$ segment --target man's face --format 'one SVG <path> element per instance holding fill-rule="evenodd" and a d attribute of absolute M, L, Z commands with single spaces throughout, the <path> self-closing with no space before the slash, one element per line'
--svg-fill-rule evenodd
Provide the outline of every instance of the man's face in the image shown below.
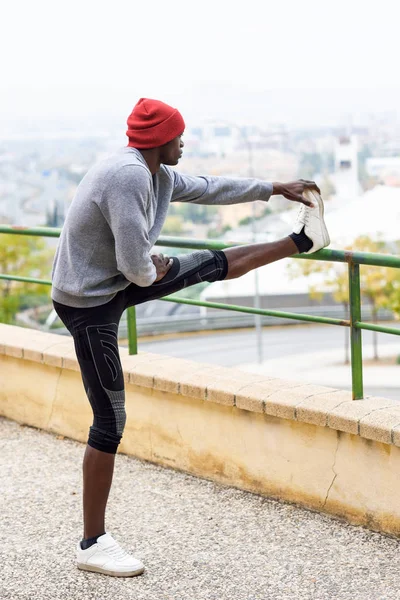
<path fill-rule="evenodd" d="M 163 146 L 161 147 L 160 162 L 165 165 L 172 166 L 177 164 L 183 153 L 182 150 L 184 146 L 184 143 L 182 139 L 183 133 L 178 136 Z"/>

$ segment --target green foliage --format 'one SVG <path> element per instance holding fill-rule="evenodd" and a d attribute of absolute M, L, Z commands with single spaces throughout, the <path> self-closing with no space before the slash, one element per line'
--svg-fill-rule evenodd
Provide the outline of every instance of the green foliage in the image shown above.
<path fill-rule="evenodd" d="M 250 224 L 252 221 L 252 216 L 247 216 L 239 220 L 238 225 L 240 226 L 244 226 Z"/>
<path fill-rule="evenodd" d="M 43 239 L 31 236 L 8 234 L 1 234 L 0 239 L 0 274 L 15 275 L 42 279 L 49 278 L 49 274 L 53 253 L 47 249 Z M 22 308 L 32 305 L 29 300 L 34 298 L 34 305 L 42 303 L 49 298 L 49 286 L 45 285 L 17 282 L 9 280 L 0 280 L 0 322 L 7 323 L 15 323 L 15 315 Z"/>
<path fill-rule="evenodd" d="M 162 235 L 179 235 L 183 233 L 185 229 L 182 217 L 178 215 L 169 215 L 166 219 L 161 232 Z"/>
<path fill-rule="evenodd" d="M 221 228 L 212 228 L 208 229 L 207 234 L 207 238 L 210 239 L 219 239 L 222 235 L 228 231 L 229 231 L 233 228 L 229 225 L 227 224 Z"/>
<path fill-rule="evenodd" d="M 373 266 L 361 265 L 360 276 L 361 295 L 370 303 L 373 309 L 381 308 L 389 308 L 400 316 L 400 269 Z M 332 292 L 337 302 L 347 302 L 349 293 L 348 287 L 348 274 L 346 266 L 341 263 L 333 263 L 322 261 L 296 261 L 288 266 L 290 277 L 308 276 L 314 273 L 323 273 L 323 290 Z M 358 236 L 351 245 L 344 250 L 374 253 L 389 253 L 389 249 L 385 241 L 373 240 L 367 236 Z M 315 297 L 321 296 L 323 292 L 314 286 L 310 286 L 310 296 Z M 397 248 L 400 250 L 400 243 Z"/>
<path fill-rule="evenodd" d="M 299 165 L 299 176 L 304 179 L 313 179 L 316 174 L 326 171 L 331 172 L 334 170 L 334 158 L 332 153 L 308 152 L 301 154 Z"/>
<path fill-rule="evenodd" d="M 198 224 L 207 224 L 212 222 L 218 213 L 220 206 L 208 205 L 203 205 L 188 203 L 171 203 L 169 209 L 169 214 L 174 215 L 178 215 L 182 218 L 184 222 L 188 222 Z"/>
<path fill-rule="evenodd" d="M 212 239 L 218 239 L 221 235 L 221 230 L 216 228 L 210 228 L 207 232 L 207 238 Z"/>
<path fill-rule="evenodd" d="M 200 294 L 204 289 L 210 285 L 210 283 L 208 282 L 203 282 L 186 288 L 184 288 L 178 292 L 177 293 L 176 295 L 183 298 L 196 300 L 200 300 Z"/>
<path fill-rule="evenodd" d="M 386 272 L 385 284 L 379 294 L 379 300 L 381 307 L 388 308 L 394 312 L 396 319 L 400 319 L 400 269 L 388 268 Z M 392 252 L 398 255 L 400 254 L 400 241 L 395 244 L 395 250 L 391 249 Z M 376 284 L 379 285 L 379 280 Z"/>
<path fill-rule="evenodd" d="M 370 178 L 366 170 L 366 159 L 374 155 L 369 147 L 370 146 L 365 145 L 357 154 L 358 161 L 358 178 L 361 184 L 365 186 Z"/>
<path fill-rule="evenodd" d="M 321 192 L 322 197 L 326 200 L 329 200 L 331 196 L 335 194 L 336 191 L 334 186 L 331 180 L 327 174 L 325 174 L 322 179 L 322 180 L 319 185 Z"/>
<path fill-rule="evenodd" d="M 365 265 L 361 265 L 360 272 L 360 287 L 361 295 L 371 306 L 373 320 L 376 322 L 379 308 L 386 308 L 392 311 L 396 318 L 400 318 L 400 269 Z M 324 292 L 331 291 L 336 301 L 347 305 L 349 301 L 349 293 L 348 270 L 342 263 L 333 263 L 322 261 L 301 261 L 294 261 L 288 266 L 290 278 L 310 275 L 314 273 L 321 273 L 323 277 L 323 292 L 314 285 L 309 286 L 310 298 L 321 298 Z M 384 241 L 373 240 L 367 236 L 360 236 L 354 240 L 352 245 L 345 248 L 345 250 L 373 253 L 393 253 L 393 248 L 388 246 Z M 374 357 L 378 359 L 376 332 L 373 333 Z M 394 245 L 400 253 L 400 241 Z"/>
<path fill-rule="evenodd" d="M 253 215 L 249 215 L 239 220 L 238 225 L 241 226 L 247 225 L 251 223 L 253 219 Z M 256 221 L 263 218 L 268 215 L 272 213 L 271 209 L 268 206 L 264 208 L 264 210 L 258 215 L 257 215 L 255 219 Z"/>

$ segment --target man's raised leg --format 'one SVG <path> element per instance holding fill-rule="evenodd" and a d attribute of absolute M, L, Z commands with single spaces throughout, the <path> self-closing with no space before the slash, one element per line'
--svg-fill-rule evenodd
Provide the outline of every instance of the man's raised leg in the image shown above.
<path fill-rule="evenodd" d="M 228 271 L 225 279 L 233 279 L 241 276 L 252 270 L 290 256 L 299 252 L 295 242 L 289 237 L 270 243 L 259 243 L 228 248 L 223 250 L 228 260 Z"/>

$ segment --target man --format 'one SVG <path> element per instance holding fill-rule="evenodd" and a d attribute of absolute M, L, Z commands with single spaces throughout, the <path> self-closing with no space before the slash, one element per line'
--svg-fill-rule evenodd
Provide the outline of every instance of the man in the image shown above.
<path fill-rule="evenodd" d="M 105 529 L 105 511 L 113 474 L 115 455 L 123 433 L 126 417 L 124 402 L 124 380 L 118 350 L 118 326 L 123 312 L 130 306 L 165 296 L 198 282 L 237 278 L 251 270 L 300 252 L 314 252 L 330 244 L 323 218 L 323 204 L 315 182 L 301 180 L 285 184 L 245 178 L 199 177 L 181 175 L 169 167 L 177 165 L 182 154 L 185 123 L 178 110 L 158 100 L 140 98 L 128 119 L 128 145 L 90 169 L 79 185 L 68 212 L 54 259 L 52 297 L 55 309 L 73 337 L 84 385 L 94 416 L 83 462 L 83 509 L 84 523 L 83 538 L 77 545 L 77 568 L 118 576 L 133 576 L 144 572 L 143 564 L 123 550 Z M 289 236 L 272 243 L 261 243 L 229 248 L 223 251 L 199 251 L 171 258 L 151 253 L 162 228 L 171 201 L 223 205 L 269 199 L 275 193 L 302 204 L 293 231 Z"/>

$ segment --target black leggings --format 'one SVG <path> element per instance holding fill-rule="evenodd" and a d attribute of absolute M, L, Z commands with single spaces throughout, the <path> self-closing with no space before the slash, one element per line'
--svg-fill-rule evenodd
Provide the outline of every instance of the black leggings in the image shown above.
<path fill-rule="evenodd" d="M 173 265 L 164 278 L 148 287 L 140 287 L 132 283 L 114 297 L 110 302 L 96 307 L 86 308 L 77 308 L 64 305 L 53 301 L 56 312 L 73 337 L 84 386 L 94 414 L 94 420 L 89 432 L 88 444 L 98 450 L 115 454 L 121 440 L 126 420 L 125 403 L 124 380 L 118 347 L 118 327 L 122 314 L 128 307 L 166 296 L 187 287 L 203 281 L 211 282 L 224 279 L 227 275 L 228 265 L 225 252 L 205 250 L 173 257 Z"/>

